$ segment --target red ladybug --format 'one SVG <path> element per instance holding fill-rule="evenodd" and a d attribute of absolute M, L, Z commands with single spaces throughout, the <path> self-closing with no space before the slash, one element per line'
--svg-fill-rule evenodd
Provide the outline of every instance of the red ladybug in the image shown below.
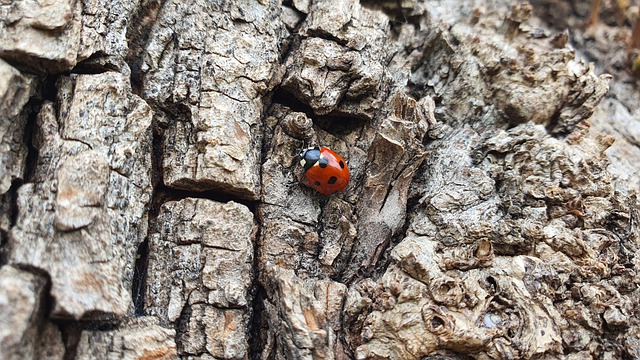
<path fill-rule="evenodd" d="M 305 169 L 307 181 L 312 188 L 325 195 L 330 195 L 344 190 L 347 186 L 350 179 L 350 174 L 347 165 L 341 157 L 333 151 L 328 148 L 315 146 L 303 150 L 300 154 L 300 163 Z"/>

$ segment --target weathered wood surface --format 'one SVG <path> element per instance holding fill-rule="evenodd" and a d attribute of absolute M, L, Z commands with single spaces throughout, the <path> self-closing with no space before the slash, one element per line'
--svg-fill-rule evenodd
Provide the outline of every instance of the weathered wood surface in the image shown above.
<path fill-rule="evenodd" d="M 33 179 L 18 189 L 16 224 L 10 229 L 6 251 L 8 263 L 45 270 L 51 277 L 51 296 L 55 299 L 50 316 L 80 319 L 85 317 L 100 318 L 122 317 L 132 313 L 133 307 L 131 293 L 133 278 L 133 266 L 137 247 L 147 233 L 147 205 L 151 196 L 150 176 L 151 154 L 151 110 L 145 102 L 131 93 L 128 79 L 123 75 L 112 71 L 100 74 L 61 76 L 55 86 L 58 92 L 57 103 L 43 102 L 35 124 L 34 143 L 38 153 Z"/>
<path fill-rule="evenodd" d="M 217 358 L 245 358 L 249 353 L 248 345 L 250 313 L 250 289 L 253 279 L 253 244 L 256 240 L 253 214 L 246 206 L 233 202 L 221 203 L 205 199 L 187 198 L 177 202 L 170 201 L 163 204 L 150 235 L 145 300 L 145 312 L 158 318 L 162 325 L 178 329 L 176 341 L 181 354 L 196 355 L 207 353 Z"/>
<path fill-rule="evenodd" d="M 629 67 L 630 21 L 639 4 L 602 4 L 600 22 L 584 27 L 591 1 L 473 2 L 390 1 L 88 1 L 8 1 L 0 4 L 0 329 L 0 359 L 211 359 L 640 358 L 638 191 L 640 184 L 640 93 Z M 307 187 L 295 154 L 311 143 L 329 146 L 348 161 L 352 180 L 344 193 L 325 198 Z"/>

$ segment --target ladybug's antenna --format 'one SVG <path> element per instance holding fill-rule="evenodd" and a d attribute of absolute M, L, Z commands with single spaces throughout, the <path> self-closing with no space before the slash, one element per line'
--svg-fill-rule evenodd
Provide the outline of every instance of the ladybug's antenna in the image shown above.
<path fill-rule="evenodd" d="M 306 142 L 305 140 L 301 140 L 302 142 L 302 146 L 301 148 L 297 148 L 296 151 L 295 157 L 301 156 L 300 155 L 306 148 Z"/>

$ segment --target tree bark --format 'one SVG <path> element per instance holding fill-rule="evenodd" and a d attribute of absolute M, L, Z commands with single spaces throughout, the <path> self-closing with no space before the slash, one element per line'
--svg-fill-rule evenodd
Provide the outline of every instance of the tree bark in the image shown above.
<path fill-rule="evenodd" d="M 169 1 L 53 0 L 46 2 L 14 1 L 0 4 L 0 359 L 567 359 L 640 357 L 638 191 L 640 184 L 640 93 L 632 69 L 632 25 L 638 4 L 599 4 L 598 21 L 587 25 L 591 1 L 471 2 L 316 0 Z M 352 180 L 344 192 L 326 197 L 310 188 L 296 154 L 311 144 L 325 146 L 340 154 L 348 165 Z"/>

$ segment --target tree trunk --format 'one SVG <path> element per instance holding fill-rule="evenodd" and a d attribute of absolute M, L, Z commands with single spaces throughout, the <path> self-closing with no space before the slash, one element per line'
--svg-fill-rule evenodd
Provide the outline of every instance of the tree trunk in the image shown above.
<path fill-rule="evenodd" d="M 632 68 L 639 57 L 631 29 L 638 3 L 575 1 L 402 1 L 173 1 L 52 0 L 47 2 L 10 1 L 0 4 L 0 359 L 529 359 L 640 358 L 638 192 L 640 184 L 640 92 Z M 347 162 L 351 180 L 344 192 L 327 196 L 312 190 L 297 156 L 302 148 L 318 145 L 331 148 Z"/>

